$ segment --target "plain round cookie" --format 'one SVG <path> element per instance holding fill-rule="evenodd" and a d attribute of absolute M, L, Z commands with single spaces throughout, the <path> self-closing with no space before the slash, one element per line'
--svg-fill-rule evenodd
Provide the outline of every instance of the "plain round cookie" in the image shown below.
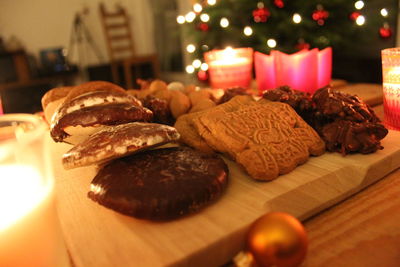
<path fill-rule="evenodd" d="M 63 155 L 62 162 L 65 169 L 75 168 L 95 164 L 101 164 L 116 158 L 128 155 L 146 149 L 161 145 L 178 140 L 180 136 L 176 129 L 170 126 L 153 123 L 146 123 L 134 122 L 113 126 L 107 127 L 92 135 L 87 139 L 75 146 Z"/>
<path fill-rule="evenodd" d="M 127 157 L 114 160 L 100 170 L 91 183 L 91 188 L 88 194 L 89 198 L 108 208 L 124 214 L 138 218 L 152 220 L 168 220 L 180 217 L 197 211 L 219 198 L 225 190 L 228 184 L 228 168 L 224 161 L 216 154 L 211 155 L 200 152 L 187 147 L 175 147 L 147 151 Z"/>

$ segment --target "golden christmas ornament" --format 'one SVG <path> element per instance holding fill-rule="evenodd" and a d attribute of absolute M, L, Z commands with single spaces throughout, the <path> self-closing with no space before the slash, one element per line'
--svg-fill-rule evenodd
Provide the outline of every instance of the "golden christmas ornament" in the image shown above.
<path fill-rule="evenodd" d="M 253 223 L 247 235 L 247 247 L 253 256 L 258 266 L 263 267 L 271 266 L 286 267 L 298 266 L 304 259 L 306 254 L 308 241 L 305 230 L 301 223 L 294 217 L 288 214 L 279 212 L 273 212 L 265 215 L 260 218 Z"/>

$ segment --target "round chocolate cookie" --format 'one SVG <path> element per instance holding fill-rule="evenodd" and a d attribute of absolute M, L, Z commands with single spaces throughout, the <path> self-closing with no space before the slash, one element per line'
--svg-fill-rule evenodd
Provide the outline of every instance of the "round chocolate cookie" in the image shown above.
<path fill-rule="evenodd" d="M 211 155 L 200 152 L 187 147 L 172 147 L 148 151 L 112 161 L 101 169 L 91 183 L 91 187 L 88 197 L 102 205 L 124 214 L 143 219 L 156 220 L 170 220 L 197 211 L 211 202 L 219 198 L 227 186 L 228 180 L 228 167 L 221 158 L 215 154 Z"/>
<path fill-rule="evenodd" d="M 76 145 L 63 155 L 62 161 L 64 168 L 68 169 L 85 166 L 93 164 L 101 164 L 116 158 L 128 155 L 142 150 L 161 145 L 178 140 L 180 136 L 177 130 L 173 127 L 165 125 L 153 123 L 147 123 L 133 122 L 112 126 L 106 127 L 92 135 L 82 142 Z"/>

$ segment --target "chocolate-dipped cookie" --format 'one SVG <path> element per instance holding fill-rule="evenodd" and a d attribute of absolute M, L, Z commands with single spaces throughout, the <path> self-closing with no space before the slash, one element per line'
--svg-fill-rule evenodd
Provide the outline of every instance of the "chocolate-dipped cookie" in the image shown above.
<path fill-rule="evenodd" d="M 180 136 L 175 128 L 165 125 L 153 123 L 146 123 L 135 122 L 106 127 L 92 135 L 88 138 L 75 146 L 63 155 L 62 160 L 64 168 L 68 169 L 85 166 L 93 164 L 101 164 L 116 158 L 128 155 L 142 150 L 161 145 L 178 140 Z"/>
<path fill-rule="evenodd" d="M 142 107 L 141 102 L 134 97 L 121 92 L 92 91 L 79 96 L 69 101 L 65 101 L 53 117 L 50 131 L 52 138 L 57 142 L 64 142 L 72 144 L 77 144 L 84 140 L 90 135 L 106 126 L 138 121 L 151 121 L 153 114 L 149 109 Z"/>
<path fill-rule="evenodd" d="M 224 161 L 215 154 L 205 154 L 187 147 L 174 147 L 147 151 L 142 153 L 114 160 L 100 170 L 92 182 L 88 197 L 102 205 L 124 214 L 139 218 L 153 220 L 170 220 L 197 211 L 221 196 L 228 183 L 228 169 Z"/>

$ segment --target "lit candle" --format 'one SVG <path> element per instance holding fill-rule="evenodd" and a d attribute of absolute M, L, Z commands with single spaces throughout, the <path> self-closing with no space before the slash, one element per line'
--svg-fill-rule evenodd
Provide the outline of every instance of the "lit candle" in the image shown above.
<path fill-rule="evenodd" d="M 222 88 L 224 89 L 237 86 L 248 88 L 251 82 L 252 78 L 253 48 L 242 48 L 234 49 L 229 47 L 223 50 L 215 50 L 205 53 L 205 60 L 209 67 L 209 74 L 211 87 L 216 88 Z"/>
<path fill-rule="evenodd" d="M 391 48 L 382 50 L 382 63 L 383 85 L 384 121 L 386 126 L 391 129 L 400 130 L 400 47 L 395 48 Z"/>
<path fill-rule="evenodd" d="M 259 52 L 255 52 L 255 70 L 258 87 L 260 92 L 282 86 L 287 85 L 295 89 L 313 94 L 316 90 L 329 84 L 331 79 L 332 57 L 332 49 L 329 47 L 320 51 L 316 48 L 311 50 L 302 50 L 296 53 L 289 55 L 279 51 L 272 51 L 270 55 L 267 55 Z"/>
<path fill-rule="evenodd" d="M 47 168 L 44 158 L 44 146 L 43 134 L 46 128 L 39 118 L 33 115 L 20 115 L 5 115 L 0 117 L 0 266 L 15 267 L 49 267 L 68 266 L 69 262 L 63 242 L 53 198 L 53 181 Z"/>

